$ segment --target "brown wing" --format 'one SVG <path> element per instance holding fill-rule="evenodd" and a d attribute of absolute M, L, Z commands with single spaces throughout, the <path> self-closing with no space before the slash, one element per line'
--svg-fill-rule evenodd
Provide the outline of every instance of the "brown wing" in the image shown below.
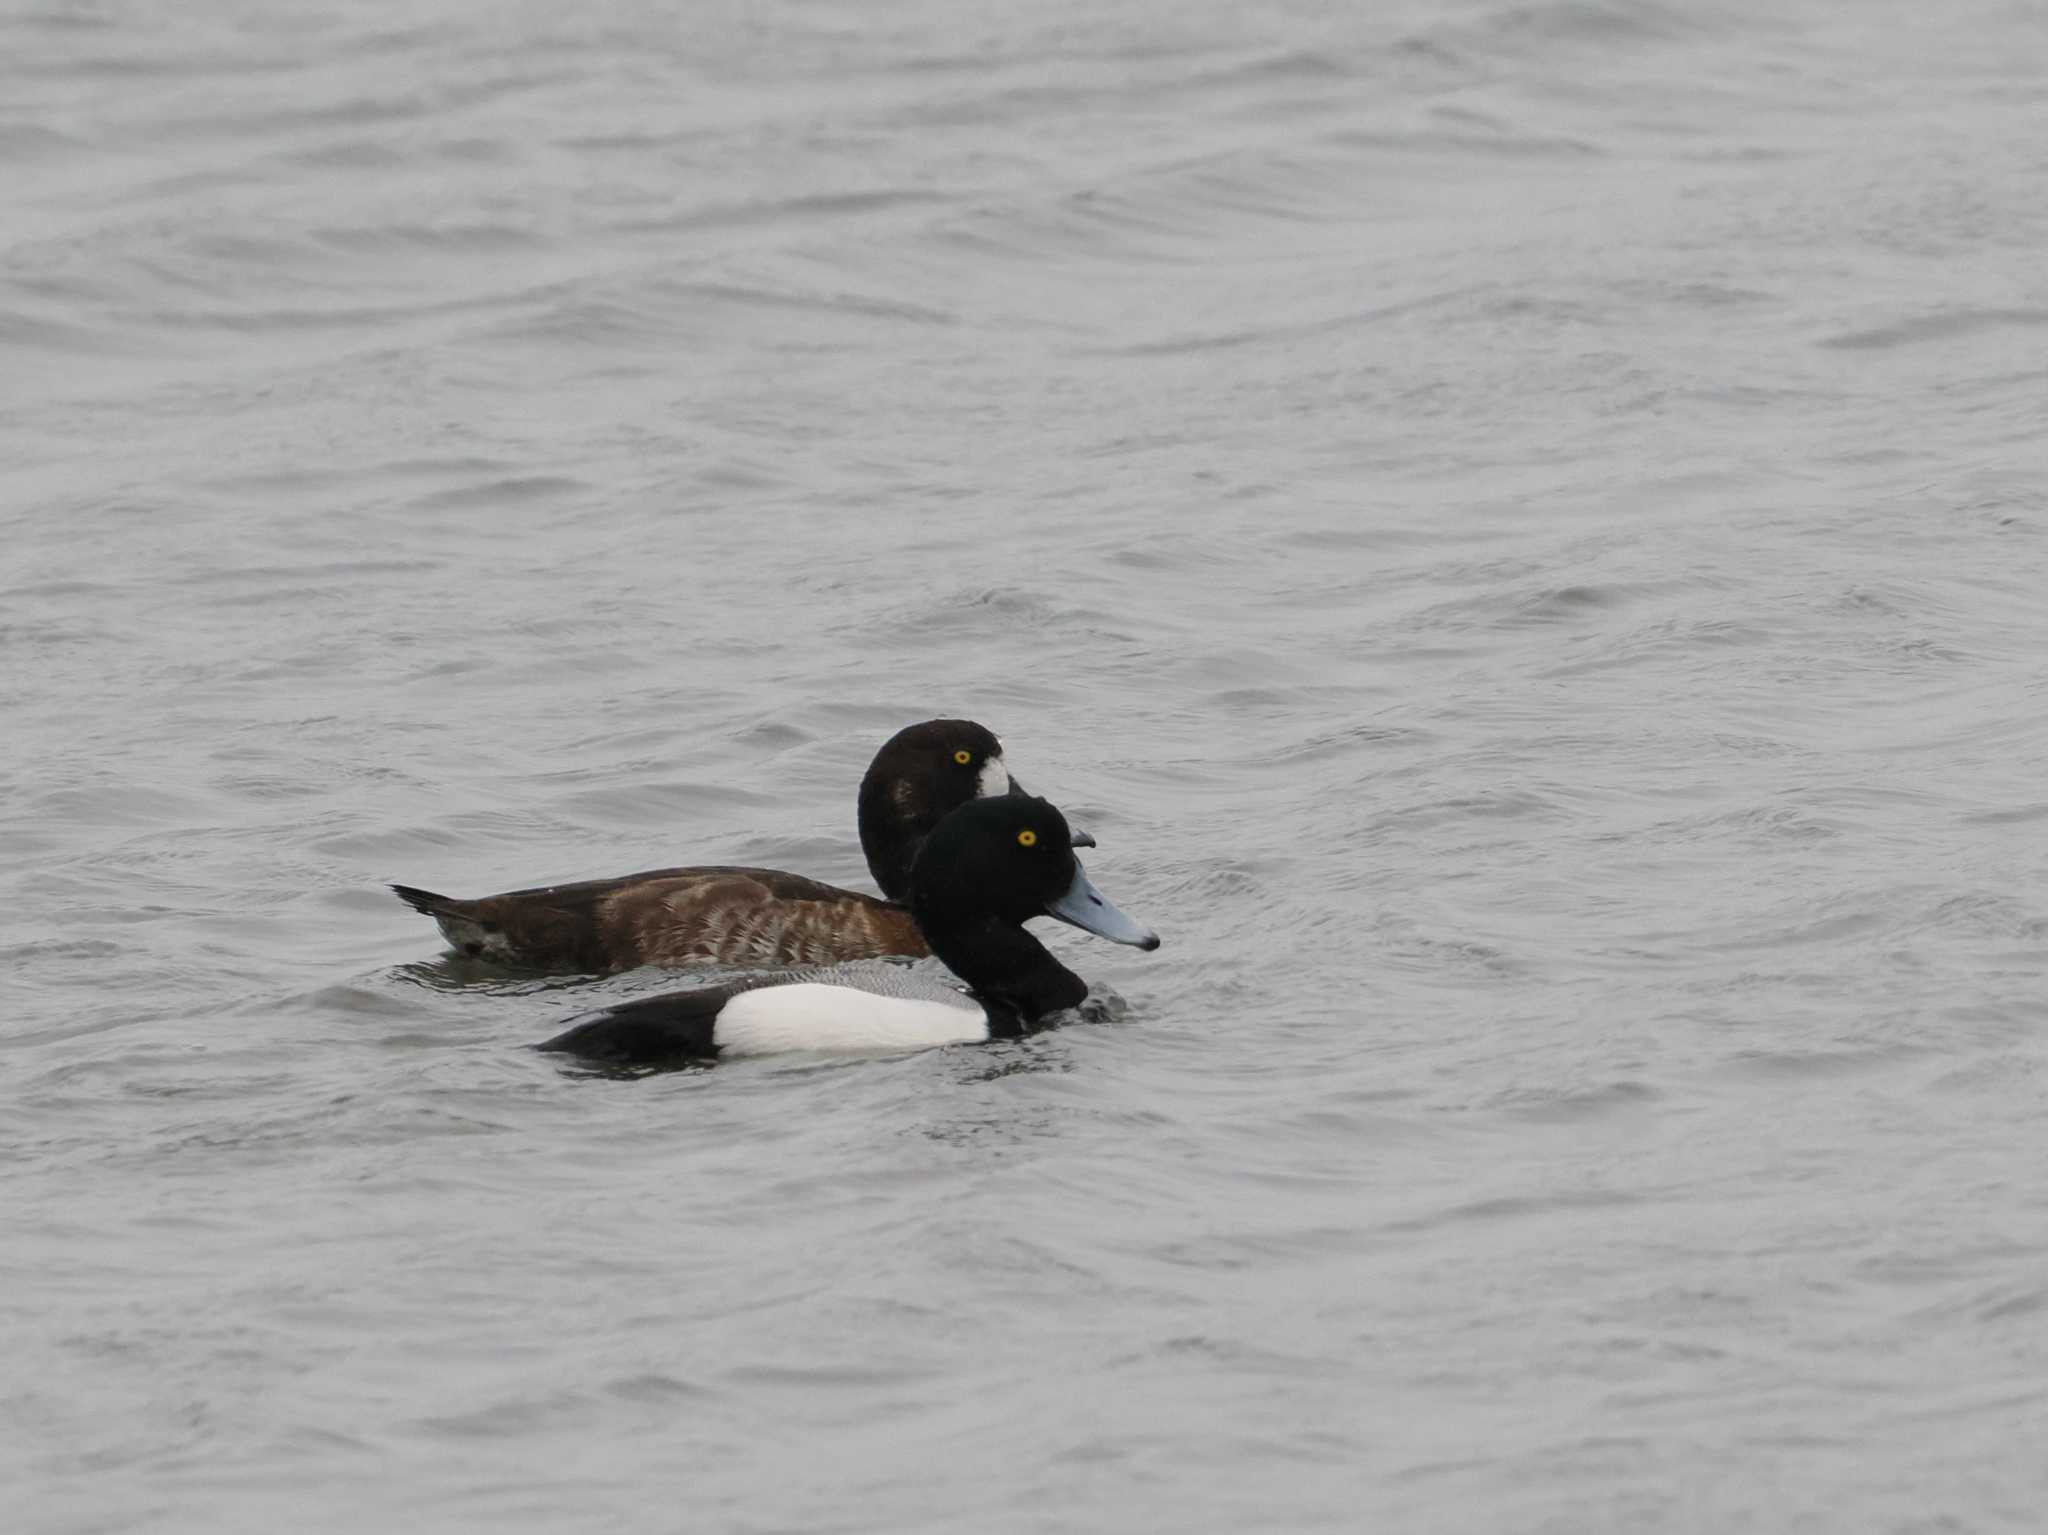
<path fill-rule="evenodd" d="M 485 951 L 541 967 L 607 972 L 646 964 L 768 966 L 823 964 L 892 954 L 921 956 L 929 952 L 907 910 L 871 897 L 780 871 L 732 867 L 702 867 L 651 871 L 617 879 L 541 888 L 446 904 L 447 914 L 482 930 Z"/>
<path fill-rule="evenodd" d="M 635 884 L 605 902 L 604 926 L 614 935 L 615 963 L 677 965 L 712 963 L 751 967 L 826 964 L 890 954 L 922 955 L 929 952 L 907 911 L 871 897 L 776 871 L 745 869 L 707 869 Z"/>

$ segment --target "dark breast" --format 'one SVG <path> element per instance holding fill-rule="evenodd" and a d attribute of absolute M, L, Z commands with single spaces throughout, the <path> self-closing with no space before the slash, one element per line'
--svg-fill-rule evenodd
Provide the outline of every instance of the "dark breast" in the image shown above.
<path fill-rule="evenodd" d="M 651 964 L 673 966 L 716 964 L 749 967 L 820 965 L 892 955 L 923 956 L 930 953 L 907 910 L 875 898 L 779 871 L 731 867 L 706 867 L 656 871 L 609 880 L 523 891 L 463 903 L 462 915 L 488 930 L 505 957 L 544 968 L 607 972 Z"/>

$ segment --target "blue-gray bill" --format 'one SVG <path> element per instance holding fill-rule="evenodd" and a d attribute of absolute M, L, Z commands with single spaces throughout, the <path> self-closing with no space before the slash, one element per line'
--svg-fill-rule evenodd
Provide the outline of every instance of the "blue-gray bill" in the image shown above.
<path fill-rule="evenodd" d="M 1083 830 L 1071 829 L 1071 846 L 1075 848 L 1093 848 L 1098 845 L 1092 835 Z M 1009 781 L 1008 796 L 1029 798 L 1033 796 L 1012 776 Z"/>
<path fill-rule="evenodd" d="M 1158 948 L 1161 942 L 1156 934 L 1118 909 L 1094 887 L 1077 861 L 1073 880 L 1065 893 L 1046 905 L 1046 913 L 1092 934 L 1149 951 Z"/>

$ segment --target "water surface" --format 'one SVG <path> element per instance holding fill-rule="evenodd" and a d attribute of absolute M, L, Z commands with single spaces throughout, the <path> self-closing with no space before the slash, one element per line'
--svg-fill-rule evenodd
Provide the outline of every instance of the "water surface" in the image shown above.
<path fill-rule="evenodd" d="M 2048 501 L 2048 24 L 2038 6 L 1414 0 L 1368 8 L 799 3 L 674 7 L 28 5 L 0 12 L 0 729 L 0 987 L 5 987 L 0 1449 L 16 1529 L 57 1532 L 406 1530 L 1922 1532 L 2033 1529 L 2047 1487 Z M 863 886 L 852 791 L 880 739 L 935 713 L 988 721 L 1023 779 L 1096 832 L 1095 879 L 1167 941 L 1150 956 L 1054 932 L 1062 956 L 1131 1001 L 1126 1019 L 987 1048 L 845 1063 L 771 1060 L 629 1083 L 578 1077 L 521 1048 L 643 976 L 580 986 L 456 973 L 383 880 L 470 893 L 694 860 L 776 864 Z"/>

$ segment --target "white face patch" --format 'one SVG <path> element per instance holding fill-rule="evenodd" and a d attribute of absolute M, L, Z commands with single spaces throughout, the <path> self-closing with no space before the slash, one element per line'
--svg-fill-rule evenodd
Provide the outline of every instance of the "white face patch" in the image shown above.
<path fill-rule="evenodd" d="M 754 989 L 733 997 L 718 1013 L 712 1036 L 723 1057 L 802 1051 L 869 1053 L 921 1049 L 957 1043 L 979 1043 L 989 1039 L 987 1017 L 981 1007 L 963 996 L 958 1005 L 938 1001 L 885 996 L 829 983 L 802 982 Z"/>
<path fill-rule="evenodd" d="M 1010 779 L 1002 757 L 996 754 L 985 761 L 979 774 L 977 793 L 980 798 L 1004 795 L 1010 790 Z"/>

